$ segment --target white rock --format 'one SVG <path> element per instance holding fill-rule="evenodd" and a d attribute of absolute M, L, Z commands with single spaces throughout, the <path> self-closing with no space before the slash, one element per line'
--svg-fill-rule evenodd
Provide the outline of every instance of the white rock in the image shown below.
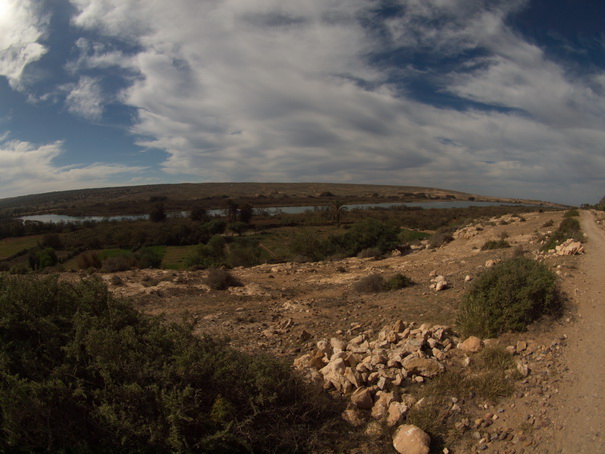
<path fill-rule="evenodd" d="M 428 434 L 418 427 L 413 425 L 406 424 L 404 425 L 400 425 L 395 432 L 393 438 L 393 445 L 397 452 L 401 454 L 428 454 L 430 451 L 430 438 Z"/>

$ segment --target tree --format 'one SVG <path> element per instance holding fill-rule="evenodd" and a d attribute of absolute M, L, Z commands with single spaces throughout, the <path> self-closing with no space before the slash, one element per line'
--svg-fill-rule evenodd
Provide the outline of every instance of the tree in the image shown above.
<path fill-rule="evenodd" d="M 340 226 L 341 220 L 344 216 L 346 212 L 347 208 L 342 200 L 333 200 L 328 206 L 328 214 L 331 220 L 335 221 L 338 228 Z"/>
<path fill-rule="evenodd" d="M 198 221 L 207 222 L 211 219 L 210 218 L 207 212 L 204 208 L 200 207 L 196 207 L 190 211 L 190 219 L 194 221 Z"/>
<path fill-rule="evenodd" d="M 239 221 L 248 224 L 250 224 L 251 221 L 254 213 L 254 210 L 251 204 L 247 203 L 243 205 L 242 205 L 240 209 L 239 210 Z"/>
<path fill-rule="evenodd" d="M 237 218 L 239 210 L 239 206 L 238 205 L 235 201 L 231 199 L 227 199 L 226 203 L 227 203 L 226 213 L 227 221 L 228 223 L 232 223 L 237 222 Z"/>
<path fill-rule="evenodd" d="M 164 207 L 165 206 L 161 203 L 157 203 L 152 210 L 149 215 L 149 220 L 153 222 L 160 222 L 164 221 L 167 217 Z"/>

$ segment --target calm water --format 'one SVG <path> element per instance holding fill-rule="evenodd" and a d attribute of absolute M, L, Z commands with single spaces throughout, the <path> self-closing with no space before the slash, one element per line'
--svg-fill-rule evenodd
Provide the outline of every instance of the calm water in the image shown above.
<path fill-rule="evenodd" d="M 506 203 L 494 202 L 458 201 L 442 201 L 438 202 L 387 203 L 359 204 L 344 205 L 348 209 L 388 208 L 401 206 L 418 207 L 426 209 L 435 208 L 464 208 L 474 206 L 494 206 L 507 205 Z M 146 219 L 149 215 L 110 216 L 106 217 L 98 216 L 72 216 L 53 214 L 38 215 L 26 216 L 19 218 L 25 221 L 51 222 L 55 223 L 66 222 L 103 221 L 117 221 Z M 325 208 L 325 206 L 291 206 L 289 207 L 269 207 L 261 209 L 271 214 L 277 214 L 281 213 L 292 214 L 298 214 L 317 209 Z M 223 214 L 225 210 L 208 210 L 208 214 L 212 216 L 218 216 Z M 189 212 L 182 212 L 181 215 L 187 216 Z"/>

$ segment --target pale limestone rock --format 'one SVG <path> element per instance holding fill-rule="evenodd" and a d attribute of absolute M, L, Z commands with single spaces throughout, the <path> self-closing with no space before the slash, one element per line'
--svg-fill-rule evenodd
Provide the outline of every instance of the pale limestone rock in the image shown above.
<path fill-rule="evenodd" d="M 358 388 L 352 393 L 351 397 L 351 401 L 360 409 L 367 410 L 371 410 L 374 404 L 373 402 L 371 389 L 367 388 Z"/>
<path fill-rule="evenodd" d="M 346 342 L 340 339 L 336 338 L 332 338 L 330 341 L 330 345 L 332 349 L 332 352 L 335 353 L 341 352 L 346 350 L 346 346 L 347 346 Z"/>
<path fill-rule="evenodd" d="M 430 436 L 417 426 L 406 424 L 398 427 L 393 436 L 393 445 L 396 451 L 401 454 L 428 454 L 430 451 Z"/>
<path fill-rule="evenodd" d="M 389 406 L 392 402 L 396 401 L 394 392 L 390 392 L 378 391 L 376 394 L 376 399 L 372 408 L 371 413 L 372 417 L 378 420 L 385 418 L 387 415 Z"/>
<path fill-rule="evenodd" d="M 463 342 L 458 345 L 458 349 L 471 353 L 475 353 L 480 351 L 482 347 L 481 339 L 475 336 L 470 336 Z"/>
<path fill-rule="evenodd" d="M 414 374 L 429 378 L 433 377 L 439 374 L 444 370 L 444 366 L 440 363 L 433 359 L 413 357 L 414 356 L 409 356 L 404 359 L 402 366 L 410 374 Z"/>
<path fill-rule="evenodd" d="M 409 408 L 405 403 L 401 402 L 391 402 L 388 408 L 387 415 L 387 426 L 392 427 L 400 423 L 405 416 L 409 410 Z"/>
<path fill-rule="evenodd" d="M 519 373 L 524 377 L 526 377 L 528 376 L 530 372 L 529 368 L 527 364 L 522 362 L 523 361 L 517 361 L 516 364 L 516 368 Z"/>

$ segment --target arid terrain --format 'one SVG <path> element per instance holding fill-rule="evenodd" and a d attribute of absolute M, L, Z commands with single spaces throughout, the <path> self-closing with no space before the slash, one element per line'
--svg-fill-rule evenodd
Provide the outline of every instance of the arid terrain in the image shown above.
<path fill-rule="evenodd" d="M 243 285 L 223 291 L 213 291 L 204 283 L 208 271 L 141 270 L 102 275 L 114 293 L 133 298 L 139 308 L 149 314 L 163 314 L 170 321 L 192 316 L 197 322 L 197 332 L 228 337 L 234 347 L 251 352 L 265 352 L 292 360 L 313 350 L 318 340 L 335 338 L 348 340 L 362 332 L 373 333 L 400 320 L 428 325 L 453 325 L 461 297 L 474 278 L 492 263 L 522 252 L 545 262 L 559 275 L 561 287 L 570 299 L 566 313 L 560 320 L 543 320 L 525 333 L 506 334 L 496 341 L 514 353 L 526 376 L 517 381 L 515 394 L 494 406 L 474 401 L 465 410 L 475 417 L 461 423 L 459 441 L 443 448 L 448 452 L 530 453 L 590 453 L 605 452 L 602 430 L 605 420 L 602 411 L 605 406 L 602 336 L 605 315 L 601 307 L 605 290 L 602 258 L 605 251 L 605 232 L 595 214 L 582 211 L 581 224 L 587 238 L 584 255 L 564 255 L 538 253 L 540 236 L 557 227 L 563 216 L 563 211 L 546 211 L 517 216 L 503 216 L 467 226 L 454 234 L 456 240 L 438 249 L 417 248 L 407 255 L 396 255 L 380 260 L 354 258 L 326 262 L 270 264 L 231 270 Z M 417 284 L 401 290 L 367 294 L 354 291 L 353 285 L 362 278 L 377 273 L 387 277 L 400 273 L 411 278 Z M 481 247 L 486 241 L 506 237 L 512 248 L 482 251 Z M 437 291 L 431 288 L 431 280 L 437 275 L 443 275 L 449 284 L 447 290 Z M 384 452 L 394 452 L 390 446 L 384 446 Z"/>

